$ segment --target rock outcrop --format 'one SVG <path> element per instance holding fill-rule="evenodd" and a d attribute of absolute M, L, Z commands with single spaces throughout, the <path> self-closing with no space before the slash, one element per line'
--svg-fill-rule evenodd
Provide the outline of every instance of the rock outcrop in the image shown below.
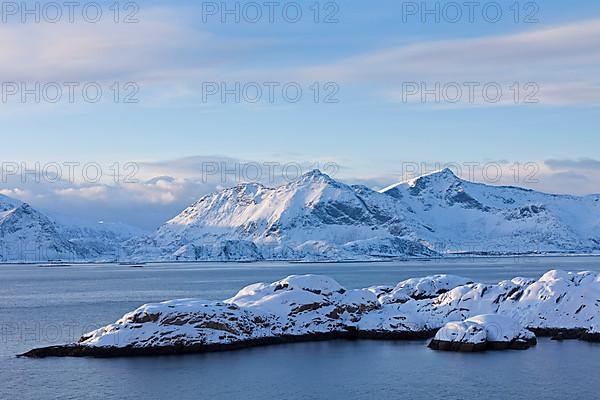
<path fill-rule="evenodd" d="M 596 328 L 600 320 L 600 274 L 589 272 L 574 273 L 554 270 L 547 273 L 537 280 L 518 278 L 493 284 L 473 283 L 467 279 L 448 275 L 440 275 L 404 281 L 395 286 L 377 286 L 364 289 L 347 289 L 329 277 L 312 275 L 292 276 L 270 284 L 259 283 L 248 286 L 231 298 L 220 302 L 187 299 L 145 305 L 126 315 L 116 322 L 84 335 L 78 344 L 33 350 L 25 355 L 33 357 L 56 356 L 110 356 L 185 353 L 234 349 L 251 346 L 299 341 L 344 338 L 414 339 L 432 337 L 442 326 L 437 338 L 437 342 L 465 343 L 474 348 L 506 348 L 525 347 L 532 344 L 535 338 L 526 329 L 541 335 L 561 335 L 565 337 L 582 338 L 582 332 L 587 332 L 588 341 L 598 337 Z M 496 325 L 503 329 L 494 331 Z"/>
<path fill-rule="evenodd" d="M 429 344 L 430 348 L 435 350 L 469 352 L 475 352 L 489 350 L 526 349 L 536 344 L 537 340 L 534 333 L 520 326 L 518 322 L 512 318 L 496 314 L 488 314 L 473 317 L 461 322 L 449 322 L 441 328 Z"/>

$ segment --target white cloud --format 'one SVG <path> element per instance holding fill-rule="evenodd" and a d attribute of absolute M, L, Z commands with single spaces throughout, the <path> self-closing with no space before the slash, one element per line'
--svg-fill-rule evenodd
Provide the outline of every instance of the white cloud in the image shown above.
<path fill-rule="evenodd" d="M 111 18 L 104 18 L 99 22 L 94 24 L 83 21 L 52 23 L 1 24 L 0 29 L 0 72 L 4 81 L 30 81 L 58 82 L 87 80 L 92 81 L 100 81 L 125 76 L 130 78 L 141 73 L 149 73 L 154 68 L 163 68 L 169 64 L 169 51 L 199 44 L 207 40 L 208 35 L 192 30 L 187 23 L 173 23 L 182 20 L 180 15 L 173 11 L 157 8 L 144 10 L 139 23 L 127 24 L 115 24 Z"/>
<path fill-rule="evenodd" d="M 600 83 L 597 78 L 600 59 L 600 20 L 591 20 L 519 33 L 475 38 L 424 41 L 416 39 L 402 45 L 356 55 L 325 64 L 281 66 L 277 69 L 259 66 L 245 61 L 255 59 L 259 47 L 267 48 L 275 42 L 281 47 L 285 42 L 280 38 L 217 35 L 199 27 L 193 10 L 178 7 L 162 8 L 144 7 L 136 24 L 114 24 L 109 17 L 96 24 L 82 22 L 51 24 L 0 24 L 0 73 L 4 82 L 68 82 L 72 81 L 135 82 L 142 88 L 143 104 L 176 106 L 199 105 L 202 81 L 262 81 L 337 82 L 349 92 L 355 86 L 357 91 L 397 103 L 402 82 L 497 82 L 507 89 L 513 82 L 536 82 L 540 88 L 538 97 L 541 103 L 551 105 L 580 104 L 600 104 Z"/>
<path fill-rule="evenodd" d="M 558 105 L 571 104 L 600 104 L 600 82 L 598 78 L 600 59 L 600 20 L 596 19 L 521 33 L 486 37 L 418 42 L 359 55 L 334 62 L 301 69 L 306 79 L 323 81 L 332 80 L 341 84 L 362 85 L 373 93 L 382 92 L 392 99 L 398 99 L 398 93 L 403 82 L 426 82 L 433 88 L 433 83 L 496 82 L 507 88 L 513 83 L 536 82 L 540 89 L 538 97 L 542 104 Z"/>
<path fill-rule="evenodd" d="M 74 197 L 83 200 L 106 200 L 108 193 L 108 188 L 105 186 L 86 186 L 84 187 L 73 187 L 55 190 L 54 193 L 60 197 Z"/>

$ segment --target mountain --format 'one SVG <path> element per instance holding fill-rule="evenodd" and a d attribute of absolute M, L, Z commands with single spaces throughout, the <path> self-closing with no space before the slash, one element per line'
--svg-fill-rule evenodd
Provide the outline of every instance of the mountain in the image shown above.
<path fill-rule="evenodd" d="M 600 196 L 582 197 L 546 194 L 514 187 L 493 186 L 465 181 L 447 169 L 377 192 L 363 186 L 352 186 L 341 183 L 316 170 L 306 174 L 296 181 L 276 188 L 269 188 L 255 183 L 243 184 L 205 196 L 163 225 L 152 235 L 128 243 L 131 257 L 140 260 L 266 260 L 281 259 L 308 260 L 379 259 L 389 257 L 428 257 L 453 253 L 504 254 L 562 252 L 592 252 L 600 249 Z"/>
<path fill-rule="evenodd" d="M 88 259 L 91 261 L 118 261 L 122 259 L 124 254 L 123 244 L 132 238 L 148 234 L 143 230 L 123 223 L 103 222 L 92 222 L 72 221 L 62 216 L 57 219 L 59 224 L 58 229 L 62 236 L 65 237 L 80 248 L 86 249 L 94 255 Z"/>
<path fill-rule="evenodd" d="M 28 204 L 6 196 L 0 195 L 0 262 L 34 262 L 65 261 L 72 262 L 95 261 L 111 261 L 115 259 L 120 244 L 132 237 L 134 233 L 127 228 L 110 224 L 97 226 L 62 224 L 35 209 Z"/>
<path fill-rule="evenodd" d="M 377 260 L 402 257 L 434 257 L 455 254 L 500 255 L 516 254 L 591 253 L 600 251 L 600 195 L 578 196 L 547 194 L 515 187 L 489 185 L 466 181 L 446 169 L 410 181 L 398 183 L 378 192 L 364 186 L 343 184 L 315 169 L 287 185 L 271 188 L 255 183 L 241 184 L 203 197 L 149 235 L 136 229 L 118 224 L 84 223 L 61 218 L 58 222 L 20 201 L 0 195 L 0 262 L 92 261 L 227 261 L 294 260 L 308 261 Z"/>
<path fill-rule="evenodd" d="M 403 217 L 397 208 L 397 201 L 390 196 L 378 193 L 362 186 L 350 186 L 336 181 L 321 172 L 314 170 L 304 175 L 298 180 L 276 188 L 268 188 L 259 184 L 244 184 L 205 196 L 158 229 L 154 235 L 134 244 L 133 257 L 189 260 L 210 259 L 229 259 L 250 260 L 273 259 L 337 259 L 354 258 L 358 255 L 370 257 L 413 256 L 430 256 L 434 253 L 404 229 Z"/>
<path fill-rule="evenodd" d="M 0 262 L 34 262 L 56 260 L 68 260 L 85 258 L 91 255 L 80 249 L 75 245 L 64 238 L 58 231 L 57 225 L 45 215 L 39 212 L 26 203 L 0 195 Z"/>
<path fill-rule="evenodd" d="M 416 228 L 415 234 L 428 242 L 440 253 L 456 252 L 486 254 L 568 252 L 592 252 L 600 249 L 600 195 L 579 197 L 575 196 L 547 194 L 510 186 L 494 186 L 466 181 L 459 178 L 448 168 L 438 172 L 392 186 L 380 192 L 395 198 L 406 212 L 413 214 L 427 229 Z"/>

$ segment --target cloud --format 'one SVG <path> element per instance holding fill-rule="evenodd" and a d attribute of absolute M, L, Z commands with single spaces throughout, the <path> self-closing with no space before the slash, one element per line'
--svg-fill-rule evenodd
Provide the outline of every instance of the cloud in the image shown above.
<path fill-rule="evenodd" d="M 177 24 L 172 21 L 182 20 L 176 12 L 163 8 L 143 9 L 143 15 L 139 17 L 139 23 L 127 24 L 115 24 L 111 18 L 103 18 L 99 23 L 87 23 L 82 20 L 71 23 L 67 21 L 56 23 L 17 23 L 0 25 L 0 73 L 3 77 L 3 81 L 42 81 L 47 82 L 84 81 L 99 81 L 121 77 L 131 78 L 143 74 L 151 73 L 154 68 L 163 68 L 170 64 L 169 52 L 173 49 L 193 46 L 194 42 L 205 42 L 209 36 L 193 30 L 186 24 Z"/>
<path fill-rule="evenodd" d="M 192 181 L 212 184 L 226 187 L 241 183 L 256 181 L 268 186 L 279 185 L 295 180 L 303 174 L 313 169 L 319 169 L 335 177 L 339 174 L 341 169 L 345 169 L 335 157 L 320 157 L 309 161 L 305 159 L 288 156 L 287 160 L 280 157 L 261 161 L 245 159 L 239 159 L 223 156 L 194 156 L 162 161 L 137 163 L 143 176 L 151 176 L 154 182 L 158 176 L 167 176 L 170 180 L 174 176 Z"/>
<path fill-rule="evenodd" d="M 213 34 L 198 22 L 196 14 L 186 6 L 173 6 L 163 7 L 142 5 L 138 15 L 139 23 L 114 23 L 112 12 L 104 10 L 107 15 L 96 23 L 89 23 L 79 18 L 71 24 L 66 18 L 57 23 L 36 22 L 0 24 L 0 75 L 4 84 L 15 84 L 31 90 L 38 84 L 42 87 L 56 83 L 62 90 L 61 102 L 55 104 L 48 101 L 19 101 L 22 90 L 16 95 L 11 95 L 1 109 L 1 114 L 23 113 L 29 110 L 46 111 L 72 112 L 73 106 L 67 111 L 59 105 L 67 102 L 69 90 L 65 83 L 79 83 L 76 89 L 76 103 L 84 106 L 80 92 L 85 84 L 98 83 L 105 94 L 102 99 L 113 100 L 112 84 L 119 83 L 121 88 L 128 83 L 135 83 L 139 88 L 136 98 L 144 105 L 164 105 L 173 106 L 175 100 L 179 100 L 181 105 L 200 97 L 199 89 L 202 81 L 219 77 L 226 66 L 235 66 L 243 54 L 251 54 L 255 46 L 266 46 L 270 42 L 243 37 L 228 37 Z M 52 99 L 56 93 L 53 88 L 47 96 Z M 131 92 L 122 88 L 123 96 Z"/>
<path fill-rule="evenodd" d="M 87 201 L 92 200 L 97 201 L 99 200 L 104 201 L 107 199 L 108 191 L 108 187 L 104 186 L 86 186 L 82 187 L 73 187 L 53 190 L 57 196 L 65 198 L 66 197 L 76 198 Z"/>
<path fill-rule="evenodd" d="M 600 172 L 600 160 L 598 160 L 587 158 L 575 160 L 563 159 L 550 159 L 545 162 L 547 166 L 553 170 L 575 169 L 576 170 L 591 170 Z"/>
<path fill-rule="evenodd" d="M 600 82 L 598 78 L 600 59 L 600 47 L 594 44 L 600 41 L 600 18 L 517 33 L 483 37 L 440 40 L 414 39 L 401 45 L 366 52 L 324 63 L 282 65 L 275 69 L 242 62 L 220 64 L 217 70 L 208 65 L 194 66 L 184 63 L 175 70 L 156 71 L 151 79 L 155 82 L 169 83 L 158 92 L 162 101 L 168 97 L 184 104 L 198 104 L 201 96 L 201 82 L 296 82 L 308 84 L 315 82 L 335 82 L 344 88 L 344 93 L 356 93 L 364 99 L 365 95 L 395 103 L 403 100 L 403 83 L 413 82 L 426 84 L 427 88 L 454 83 L 461 85 L 463 94 L 456 105 L 446 102 L 446 106 L 515 105 L 514 83 L 519 83 L 519 104 L 529 95 L 543 105 L 556 106 L 575 105 L 600 106 Z M 487 83 L 495 83 L 502 89 L 503 95 L 497 103 L 486 102 L 481 89 Z M 469 101 L 467 82 L 478 82 L 474 101 Z M 242 38 L 230 39 L 229 45 L 244 43 Z M 255 48 L 267 44 L 253 41 Z M 231 52 L 226 58 L 233 60 L 235 52 Z M 411 101 L 421 101 L 417 95 Z"/>
<path fill-rule="evenodd" d="M 262 50 L 283 49 L 292 38 L 245 35 L 241 32 L 227 35 L 208 31 L 208 26 L 198 24 L 198 10 L 193 7 L 172 6 L 168 7 L 142 6 L 137 24 L 114 24 L 110 18 L 103 18 L 97 25 L 80 21 L 76 23 L 0 24 L 0 74 L 5 82 L 136 82 L 141 88 L 142 103 L 148 106 L 171 106 L 207 105 L 201 102 L 202 82 L 267 82 L 336 82 L 344 87 L 344 92 L 377 97 L 390 102 L 402 101 L 402 82 L 436 83 L 498 82 L 506 92 L 514 82 L 535 82 L 539 87 L 538 100 L 545 105 L 600 105 L 600 83 L 598 79 L 600 60 L 600 20 L 595 19 L 524 32 L 485 37 L 433 40 L 412 39 L 404 44 L 362 53 L 325 63 L 286 64 L 282 60 L 276 68 L 255 64 L 256 56 Z M 505 96 L 499 105 L 511 104 L 512 96 Z"/>
<path fill-rule="evenodd" d="M 452 82 L 477 82 L 481 83 L 496 82 L 506 89 L 515 82 L 523 83 L 536 82 L 540 89 L 537 96 L 542 104 L 556 105 L 589 104 L 600 105 L 600 83 L 598 79 L 600 60 L 600 47 L 596 45 L 600 40 L 600 20 L 594 19 L 555 27 L 514 34 L 463 39 L 425 41 L 374 51 L 326 64 L 303 68 L 302 72 L 306 79 L 321 81 L 332 80 L 342 84 L 371 86 L 373 93 L 381 92 L 391 100 L 398 100 L 402 82 L 426 82 L 430 88 L 436 82 L 444 84 Z"/>

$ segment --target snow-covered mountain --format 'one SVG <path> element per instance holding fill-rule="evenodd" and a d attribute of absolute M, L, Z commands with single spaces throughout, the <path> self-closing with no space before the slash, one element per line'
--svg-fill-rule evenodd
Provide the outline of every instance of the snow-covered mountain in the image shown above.
<path fill-rule="evenodd" d="M 98 261 L 102 260 L 111 261 L 118 258 L 119 244 L 129 239 L 135 234 L 128 229 L 110 224 L 97 226 L 66 224 L 60 223 L 35 209 L 28 204 L 0 194 L 0 262 L 37 262 L 60 261 L 67 262 Z"/>
<path fill-rule="evenodd" d="M 447 169 L 377 192 L 363 186 L 351 186 L 341 183 L 318 171 L 311 171 L 296 181 L 276 188 L 270 188 L 257 184 L 244 184 L 205 196 L 163 225 L 152 236 L 130 242 L 131 257 L 135 259 L 205 260 L 320 259 L 329 260 L 441 255 L 452 253 L 502 254 L 561 252 L 592 252 L 600 249 L 600 196 L 582 197 L 546 194 L 514 187 L 500 187 L 464 181 Z"/>
<path fill-rule="evenodd" d="M 404 216 L 397 207 L 399 203 L 393 197 L 381 194 L 362 186 L 350 186 L 336 181 L 321 172 L 314 170 L 304 175 L 297 181 L 275 188 L 268 188 L 259 184 L 244 184 L 205 196 L 159 228 L 153 236 L 132 244 L 134 258 L 195 260 L 234 259 L 244 260 L 277 259 L 341 259 L 361 257 L 420 256 L 431 256 L 433 252 L 408 231 L 404 229 Z"/>
<path fill-rule="evenodd" d="M 27 262 L 80 259 L 91 255 L 80 249 L 74 244 L 65 239 L 59 232 L 58 226 L 46 216 L 36 210 L 26 203 L 0 195 L 0 261 L 5 262 Z"/>
<path fill-rule="evenodd" d="M 503 186 L 494 186 L 466 181 L 459 178 L 449 169 L 435 173 L 389 187 L 381 192 L 397 199 L 403 210 L 415 216 L 423 225 L 415 227 L 415 234 L 430 243 L 439 253 L 462 252 L 487 254 L 510 253 L 591 252 L 600 249 L 600 195 L 580 197 L 575 196 L 547 194 L 515 187 Z"/>
<path fill-rule="evenodd" d="M 90 258 L 90 261 L 118 261 L 122 260 L 125 254 L 124 249 L 124 243 L 133 238 L 145 235 L 147 231 L 123 223 L 119 223 L 102 221 L 88 221 L 76 220 L 70 217 L 63 215 L 53 215 L 54 220 L 57 222 L 59 232 L 71 242 L 81 248 L 85 248 L 97 256 Z"/>
<path fill-rule="evenodd" d="M 254 183 L 243 184 L 204 196 L 150 235 L 143 236 L 140 231 L 119 225 L 75 222 L 62 218 L 57 222 L 27 204 L 0 195 L 0 262 L 67 260 L 72 261 L 248 260 L 362 260 L 401 257 L 427 257 L 466 253 L 486 255 L 560 253 L 590 253 L 600 251 L 600 195 L 576 196 L 547 194 L 515 187 L 493 186 L 462 180 L 448 169 L 388 187 L 379 192 L 360 186 L 341 183 L 316 170 L 286 185 L 270 188 Z"/>

